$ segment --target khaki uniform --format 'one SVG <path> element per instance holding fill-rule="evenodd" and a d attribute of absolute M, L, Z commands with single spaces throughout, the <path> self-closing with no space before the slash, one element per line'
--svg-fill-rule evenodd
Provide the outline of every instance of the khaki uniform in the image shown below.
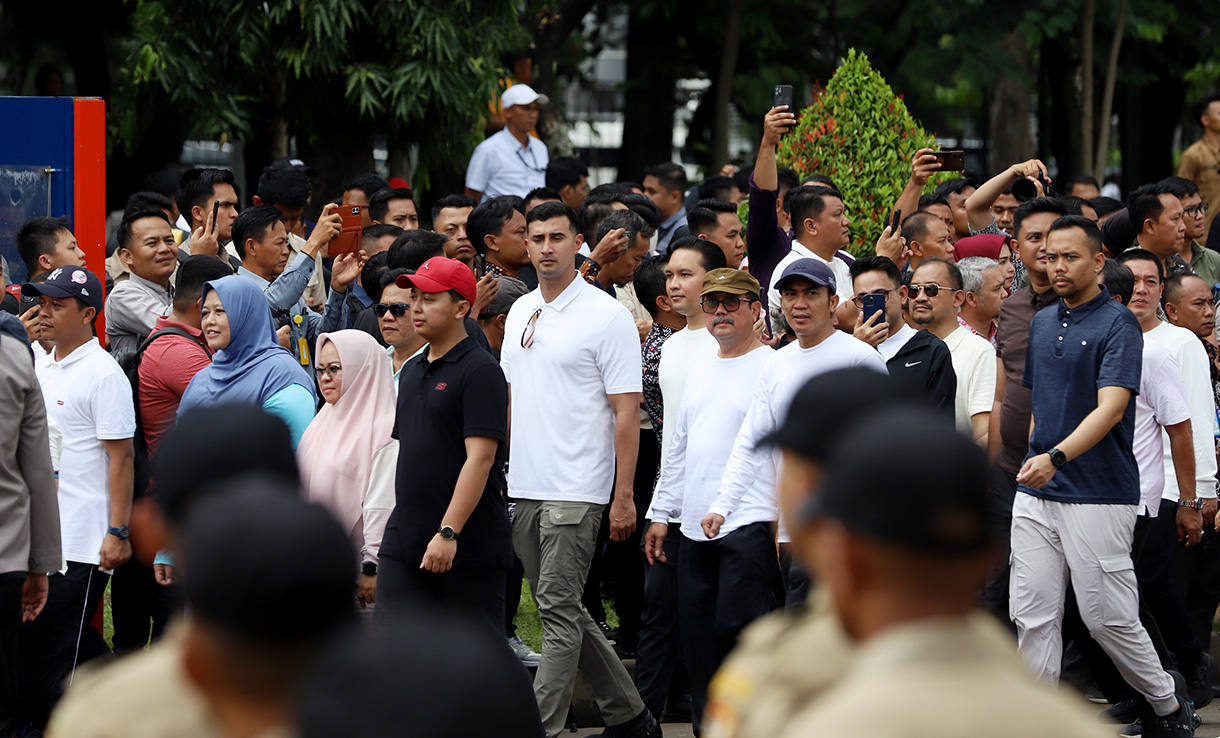
<path fill-rule="evenodd" d="M 86 672 L 78 671 L 73 684 L 52 714 L 46 735 L 64 738 L 224 738 L 222 733 L 202 695 L 190 684 L 182 667 L 180 631 L 171 630 L 149 650 L 131 655 L 111 665 Z"/>
<path fill-rule="evenodd" d="M 709 685 L 707 706 L 702 726 L 703 738 L 775 738 L 794 715 L 839 679 L 846 670 L 855 646 L 833 612 L 828 594 L 823 587 L 814 591 L 807 607 L 794 613 L 776 612 L 754 623 L 742 634 L 739 643 Z"/>
<path fill-rule="evenodd" d="M 1220 152 L 1210 147 L 1204 140 L 1200 139 L 1187 148 L 1180 160 L 1177 176 L 1189 179 L 1198 185 L 1202 199 L 1209 204 L 1209 210 L 1206 216 L 1205 227 L 1209 230 L 1212 222 L 1220 210 Z"/>
<path fill-rule="evenodd" d="M 903 735 L 908 738 L 951 738 L 984 735 L 1000 738 L 1028 738 L 1032 736 L 1069 736 L 1073 738 L 1113 738 L 1113 726 L 1103 726 L 1082 701 L 1036 681 L 1018 658 L 1010 636 L 989 616 L 982 614 L 917 621 L 893 626 L 859 646 L 844 676 L 778 734 L 784 738 L 849 735 L 855 737 Z"/>

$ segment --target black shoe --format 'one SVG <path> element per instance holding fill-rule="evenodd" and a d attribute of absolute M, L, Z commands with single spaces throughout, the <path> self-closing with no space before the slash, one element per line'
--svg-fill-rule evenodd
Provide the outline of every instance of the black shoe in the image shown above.
<path fill-rule="evenodd" d="M 662 738 L 662 730 L 660 725 L 648 710 L 644 710 L 641 714 L 627 723 L 615 726 L 608 726 L 599 738 Z"/>
<path fill-rule="evenodd" d="M 1100 713 L 1098 718 L 1105 722 L 1119 724 L 1128 724 L 1138 720 L 1144 713 L 1147 708 L 1147 702 L 1141 697 L 1118 702 Z"/>
<path fill-rule="evenodd" d="M 1094 684 L 1086 690 L 1085 696 L 1088 701 L 1097 704 L 1108 704 L 1109 701 L 1097 686 Z"/>
<path fill-rule="evenodd" d="M 1140 738 L 1142 731 L 1142 718 L 1138 718 L 1116 732 L 1122 738 Z"/>
<path fill-rule="evenodd" d="M 1157 716 L 1150 711 L 1142 720 L 1142 735 L 1146 738 L 1193 738 L 1195 727 L 1196 714 L 1188 701 L 1180 696 L 1177 699 L 1179 707 L 1173 714 L 1163 717 Z"/>
<path fill-rule="evenodd" d="M 617 643 L 617 631 L 609 626 L 605 621 L 598 621 L 597 625 L 608 642 L 612 646 Z"/>
<path fill-rule="evenodd" d="M 1186 674 L 1189 695 L 1194 709 L 1198 710 L 1209 704 L 1213 698 L 1212 686 L 1216 678 L 1218 666 L 1217 662 L 1210 654 L 1203 652 L 1200 656 L 1192 670 Z"/>

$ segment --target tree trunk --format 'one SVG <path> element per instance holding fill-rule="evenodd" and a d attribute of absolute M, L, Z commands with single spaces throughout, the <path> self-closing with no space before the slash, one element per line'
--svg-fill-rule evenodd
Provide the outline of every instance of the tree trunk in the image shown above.
<path fill-rule="evenodd" d="M 1104 180 L 1110 134 L 1110 120 L 1112 112 L 1119 58 L 1123 39 L 1128 8 L 1128 0 L 1120 0 L 1106 73 L 1101 113 L 1101 126 L 1098 138 L 1096 157 L 1093 162 L 1093 172 L 1096 179 L 1100 182 Z"/>
<path fill-rule="evenodd" d="M 1030 128 L 1030 89 L 1028 77 L 1029 54 L 1025 34 L 1014 31 L 1003 38 L 1001 47 L 1016 59 L 1015 68 L 1000 72 L 993 84 L 989 112 L 990 125 L 989 136 L 992 145 L 988 164 L 991 171 L 998 171 L 1016 162 L 1030 158 L 1034 150 L 1032 132 Z"/>
<path fill-rule="evenodd" d="M 744 0 L 730 0 L 724 27 L 724 38 L 715 92 L 715 106 L 712 132 L 711 173 L 719 173 L 720 169 L 729 161 L 728 147 L 730 110 L 733 86 L 740 46 L 740 35 L 742 18 L 744 7 Z"/>
<path fill-rule="evenodd" d="M 535 16 L 525 19 L 525 25 L 533 30 L 534 42 L 534 53 L 533 74 L 530 86 L 538 92 L 549 96 L 553 102 L 558 100 L 560 90 L 556 90 L 557 63 L 564 44 L 572 33 L 579 28 L 583 18 L 594 6 L 596 0 L 563 0 L 554 8 L 544 7 Z M 543 115 L 539 121 L 539 131 L 545 135 L 546 119 Z M 551 107 L 552 113 L 563 114 L 557 108 Z"/>
<path fill-rule="evenodd" d="M 1081 132 L 1082 144 L 1081 151 L 1083 158 L 1081 171 L 1092 171 L 1095 167 L 1094 162 L 1091 158 L 1093 150 L 1094 134 L 1094 110 L 1093 105 L 1094 83 L 1094 51 L 1093 53 L 1096 0 L 1084 0 L 1082 16 L 1082 51 Z M 1107 116 L 1102 115 L 1103 141 L 1107 125 Z"/>
<path fill-rule="evenodd" d="M 629 14 L 624 101 L 623 137 L 617 166 L 619 179 L 642 180 L 644 167 L 672 160 L 675 93 L 678 69 L 669 61 L 673 53 L 674 33 L 670 26 L 656 18 L 642 20 L 637 12 Z"/>

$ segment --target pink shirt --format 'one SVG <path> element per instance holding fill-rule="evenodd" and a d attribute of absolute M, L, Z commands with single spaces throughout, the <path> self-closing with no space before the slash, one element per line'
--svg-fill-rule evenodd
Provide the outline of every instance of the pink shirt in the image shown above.
<path fill-rule="evenodd" d="M 179 403 L 186 388 L 196 373 L 211 363 L 211 353 L 200 344 L 203 340 L 201 329 L 161 316 L 156 322 L 153 332 L 169 327 L 180 329 L 195 337 L 198 341 L 175 335 L 162 337 L 150 344 L 142 357 L 139 369 L 139 413 L 150 455 L 155 453 L 162 437 L 174 424 Z"/>

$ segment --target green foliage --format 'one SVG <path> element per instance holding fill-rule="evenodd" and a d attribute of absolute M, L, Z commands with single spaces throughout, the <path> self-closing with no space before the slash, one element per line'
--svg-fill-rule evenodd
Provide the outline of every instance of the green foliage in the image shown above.
<path fill-rule="evenodd" d="M 811 106 L 800 112 L 798 126 L 780 144 L 778 158 L 779 164 L 791 167 L 803 177 L 819 174 L 831 177 L 840 189 L 851 223 L 850 253 L 863 254 L 869 251 L 882 230 L 882 222 L 887 217 L 909 178 L 913 156 L 918 149 L 934 146 L 934 139 L 910 115 L 901 96 L 897 96 L 879 73 L 872 68 L 866 56 L 852 49 Z M 933 176 L 927 186 L 929 191 L 949 174 Z"/>

